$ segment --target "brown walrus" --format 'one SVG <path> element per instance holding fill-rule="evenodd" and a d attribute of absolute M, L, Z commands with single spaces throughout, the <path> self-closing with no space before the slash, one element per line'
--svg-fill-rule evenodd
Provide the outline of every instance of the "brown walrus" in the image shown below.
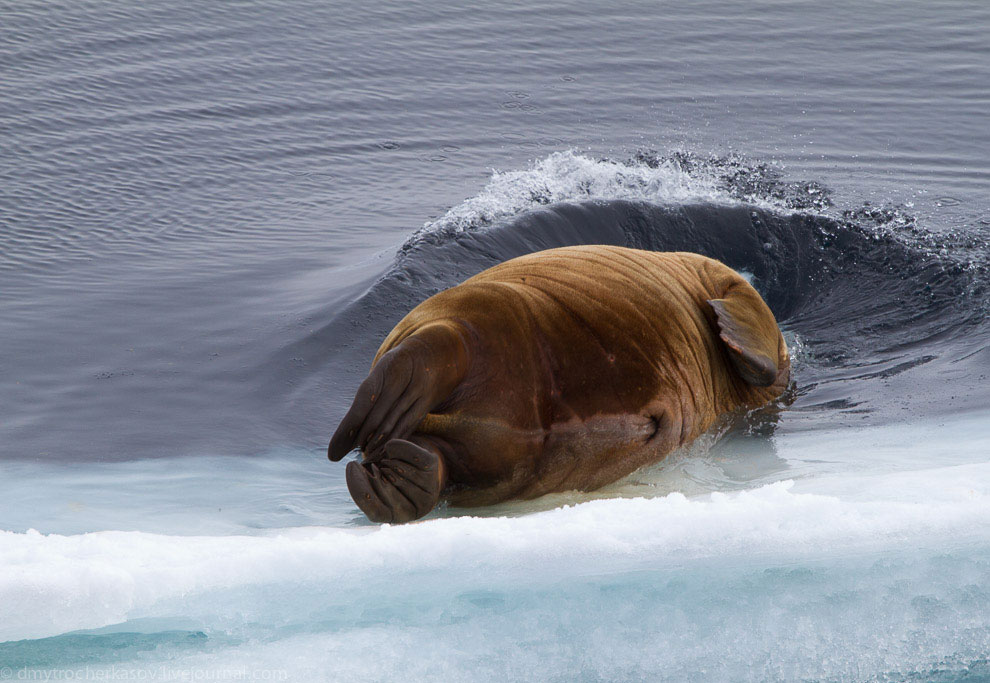
<path fill-rule="evenodd" d="M 374 522 L 406 522 L 426 515 L 443 498 L 458 506 L 474 506 L 568 490 L 593 490 L 622 477 L 696 438 L 722 414 L 740 407 L 757 407 L 780 395 L 788 383 L 790 366 L 787 347 L 772 313 L 755 289 L 729 266 L 697 254 L 676 252 L 660 253 L 609 246 L 576 246 L 542 251 L 506 261 L 422 302 L 400 321 L 380 346 L 370 373 L 329 443 L 328 458 L 337 462 L 356 446 L 364 452 L 363 462 L 348 462 L 346 478 L 350 493 L 361 510 Z"/>

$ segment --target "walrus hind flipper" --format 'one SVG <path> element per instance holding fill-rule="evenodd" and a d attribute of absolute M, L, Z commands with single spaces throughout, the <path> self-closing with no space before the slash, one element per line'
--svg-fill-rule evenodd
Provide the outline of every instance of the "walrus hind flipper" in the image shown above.
<path fill-rule="evenodd" d="M 328 448 L 328 458 L 336 463 L 356 447 L 368 454 L 373 454 L 391 440 L 409 437 L 428 412 L 447 398 L 463 377 L 467 367 L 467 353 L 462 337 L 447 325 L 430 325 L 410 336 L 378 358 L 369 375 L 360 386 L 353 402 L 331 439 Z"/>
<path fill-rule="evenodd" d="M 349 462 L 346 469 L 346 482 L 352 498 L 368 519 L 374 522 L 404 523 L 420 518 L 430 512 L 438 503 L 445 480 L 445 473 L 441 459 L 437 454 L 409 441 L 395 439 L 387 442 L 379 452 L 378 458 L 361 463 L 354 461 Z"/>
<path fill-rule="evenodd" d="M 778 344 L 780 332 L 772 313 L 755 290 L 738 287 L 732 289 L 723 299 L 714 299 L 707 301 L 715 311 L 722 341 L 726 344 L 732 364 L 744 380 L 753 386 L 764 387 L 773 385 L 778 373 Z"/>

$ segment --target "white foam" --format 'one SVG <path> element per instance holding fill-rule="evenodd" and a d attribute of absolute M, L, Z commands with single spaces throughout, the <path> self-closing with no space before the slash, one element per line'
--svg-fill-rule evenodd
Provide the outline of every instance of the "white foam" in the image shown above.
<path fill-rule="evenodd" d="M 689 171 L 674 157 L 656 159 L 656 165 L 593 158 L 571 151 L 554 153 L 534 162 L 527 169 L 510 171 L 494 171 L 488 183 L 479 193 L 447 211 L 442 217 L 425 225 L 421 232 L 431 232 L 443 229 L 460 231 L 519 214 L 546 204 L 569 201 L 624 199 L 648 201 L 661 204 L 672 203 L 705 202 L 730 205 L 739 203 L 741 199 L 726 191 L 718 167 L 713 164 L 697 163 Z M 747 203 L 784 211 L 786 206 L 770 197 L 746 196 Z"/>

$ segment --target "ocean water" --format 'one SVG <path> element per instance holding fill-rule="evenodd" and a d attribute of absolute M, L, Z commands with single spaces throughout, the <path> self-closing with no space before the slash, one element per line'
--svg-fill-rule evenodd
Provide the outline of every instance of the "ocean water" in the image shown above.
<path fill-rule="evenodd" d="M 990 680 L 990 42 L 990 6 L 980 2 L 528 3 L 157 3 L 0 2 L 0 679 L 391 681 Z M 378 527 L 360 515 L 325 447 L 384 335 L 415 303 L 501 260 L 547 247 L 593 243 L 702 252 L 745 272 L 778 315 L 794 359 L 793 386 L 777 404 L 725 422 L 689 447 L 604 489 L 470 510 L 442 507 L 417 524 Z"/>

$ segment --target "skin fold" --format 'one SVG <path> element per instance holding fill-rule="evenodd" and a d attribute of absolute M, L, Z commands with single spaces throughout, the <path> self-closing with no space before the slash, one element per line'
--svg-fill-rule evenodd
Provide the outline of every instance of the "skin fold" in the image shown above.
<path fill-rule="evenodd" d="M 790 368 L 788 352 L 776 320 L 759 294 L 738 273 L 717 261 L 692 253 L 646 251 L 608 246 L 574 246 L 543 251 L 506 261 L 422 302 L 400 321 L 380 346 L 371 370 L 330 442 L 328 457 L 336 462 L 358 447 L 364 459 L 347 464 L 347 485 L 357 504 L 373 522 L 407 522 L 427 514 L 441 499 L 459 506 L 475 506 L 569 490 L 595 490 L 657 460 L 700 435 L 723 413 L 766 404 L 786 389 Z"/>

